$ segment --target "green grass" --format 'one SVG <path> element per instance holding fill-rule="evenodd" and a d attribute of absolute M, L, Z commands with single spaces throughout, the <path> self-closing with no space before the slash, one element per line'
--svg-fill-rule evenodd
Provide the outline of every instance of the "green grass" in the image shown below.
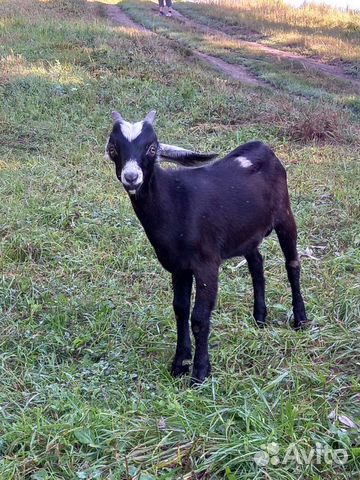
<path fill-rule="evenodd" d="M 351 479 L 359 477 L 359 430 L 349 428 L 338 419 L 342 414 L 360 425 L 359 269 L 360 253 L 359 145 L 356 139 L 358 107 L 355 99 L 340 109 L 331 96 L 311 100 L 275 90 L 247 87 L 218 75 L 193 59 L 182 43 L 131 31 L 108 22 L 104 17 L 104 7 L 75 0 L 56 2 L 4 2 L 0 30 L 1 69 L 0 74 L 1 111 L 0 164 L 0 319 L 0 480 L 109 479 Z M 296 334 L 287 326 L 291 316 L 291 300 L 281 253 L 273 235 L 262 246 L 266 264 L 269 329 L 257 331 L 252 320 L 252 288 L 246 266 L 238 267 L 238 259 L 225 263 L 222 269 L 218 305 L 212 320 L 211 349 L 213 376 L 199 389 L 188 389 L 188 379 L 172 380 L 168 371 L 176 340 L 169 275 L 161 268 L 110 165 L 103 158 L 104 145 L 111 126 L 110 110 L 117 108 L 126 119 L 138 120 L 154 107 L 158 112 L 157 132 L 161 140 L 206 151 L 215 149 L 225 154 L 240 143 L 259 137 L 273 146 L 287 167 L 293 207 L 298 222 L 300 251 L 310 248 L 315 259 L 303 257 L 303 288 L 312 328 Z M 269 442 L 278 442 L 282 458 L 292 441 L 307 449 L 318 443 L 348 450 L 349 460 L 344 467 L 327 463 L 300 465 L 294 463 L 257 467 L 252 456 Z M 302 129 L 302 118 L 312 118 L 314 112 L 334 120 L 320 130 L 334 134 L 312 141 Z M 144 21 L 152 21 L 152 13 L 144 11 Z M 340 123 L 327 113 L 338 112 Z M 334 409 L 337 419 L 328 419 Z"/>

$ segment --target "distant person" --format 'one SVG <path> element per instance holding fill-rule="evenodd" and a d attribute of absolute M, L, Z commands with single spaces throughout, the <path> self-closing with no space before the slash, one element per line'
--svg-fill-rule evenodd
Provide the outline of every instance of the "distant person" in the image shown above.
<path fill-rule="evenodd" d="M 159 14 L 160 16 L 164 16 L 171 17 L 172 15 L 172 0 L 166 0 L 167 12 L 168 13 L 165 13 L 164 8 L 164 0 L 158 0 L 159 2 Z"/>

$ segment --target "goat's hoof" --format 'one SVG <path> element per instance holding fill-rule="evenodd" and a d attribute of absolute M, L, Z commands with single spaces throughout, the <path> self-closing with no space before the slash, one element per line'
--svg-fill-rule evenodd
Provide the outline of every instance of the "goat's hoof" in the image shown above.
<path fill-rule="evenodd" d="M 264 329 L 266 326 L 266 321 L 260 321 L 256 320 L 256 324 L 259 329 Z"/>
<path fill-rule="evenodd" d="M 173 363 L 171 367 L 171 374 L 174 378 L 179 377 L 190 373 L 190 368 L 189 364 L 184 364 L 186 365 L 180 364 L 175 364 Z"/>
<path fill-rule="evenodd" d="M 257 326 L 262 329 L 266 326 L 267 312 L 266 306 L 265 308 L 261 309 L 258 310 L 260 311 L 253 312 L 253 317 L 255 320 Z"/>
<path fill-rule="evenodd" d="M 201 385 L 210 374 L 211 372 L 211 367 L 210 363 L 204 367 L 195 368 L 194 366 L 190 383 L 190 387 L 195 387 Z"/>
<path fill-rule="evenodd" d="M 306 313 L 304 309 L 294 310 L 294 322 L 293 327 L 295 331 L 298 331 L 306 329 L 309 326 L 310 322 L 307 318 Z"/>
<path fill-rule="evenodd" d="M 299 321 L 295 321 L 293 327 L 295 331 L 303 331 L 307 329 L 311 324 L 311 322 L 306 318 L 303 320 Z"/>

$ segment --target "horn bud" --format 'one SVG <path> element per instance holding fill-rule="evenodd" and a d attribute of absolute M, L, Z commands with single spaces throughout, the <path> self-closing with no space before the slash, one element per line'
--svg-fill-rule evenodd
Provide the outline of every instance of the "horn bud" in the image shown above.
<path fill-rule="evenodd" d="M 147 116 L 146 116 L 144 121 L 149 123 L 149 124 L 153 125 L 155 120 L 156 115 L 156 111 L 154 110 L 153 110 L 149 112 Z"/>
<path fill-rule="evenodd" d="M 124 121 L 120 113 L 116 111 L 113 111 L 111 114 L 114 121 L 115 122 L 117 122 L 122 123 Z"/>

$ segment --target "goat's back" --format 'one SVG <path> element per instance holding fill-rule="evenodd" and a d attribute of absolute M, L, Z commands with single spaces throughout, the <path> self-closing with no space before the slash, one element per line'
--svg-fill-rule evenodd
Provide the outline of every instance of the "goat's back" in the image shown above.
<path fill-rule="evenodd" d="M 270 148 L 257 140 L 240 146 L 221 160 L 209 166 L 191 170 L 183 169 L 170 171 L 175 185 L 171 190 L 172 201 L 178 204 L 180 214 L 183 220 L 178 228 L 182 228 L 184 222 L 188 225 L 185 241 L 189 240 L 189 244 L 201 246 L 201 250 L 207 249 L 210 253 L 216 243 L 223 259 L 238 255 L 242 255 L 259 244 L 262 240 L 274 227 L 280 212 L 288 207 L 288 199 L 285 169 Z"/>
<path fill-rule="evenodd" d="M 230 162 L 235 162 L 233 166 L 238 166 L 248 173 L 253 173 L 261 170 L 266 174 L 280 174 L 285 172 L 284 168 L 279 160 L 268 146 L 259 141 L 252 141 L 238 147 L 231 152 L 218 163 L 226 162 L 228 167 Z"/>

